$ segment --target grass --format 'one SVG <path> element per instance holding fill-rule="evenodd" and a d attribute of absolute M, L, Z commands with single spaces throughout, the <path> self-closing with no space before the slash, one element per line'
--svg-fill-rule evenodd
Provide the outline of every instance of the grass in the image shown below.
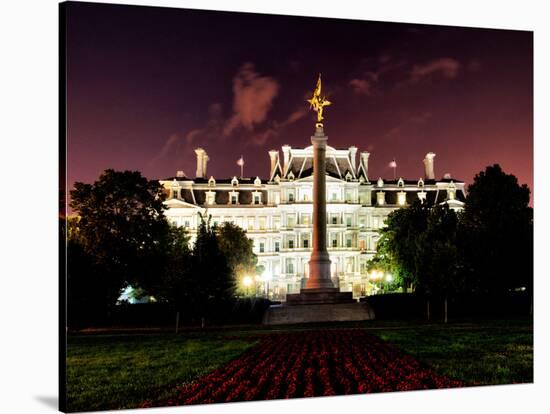
<path fill-rule="evenodd" d="M 254 326 L 188 331 L 178 335 L 164 332 L 142 334 L 132 333 L 69 335 L 67 350 L 67 404 L 69 411 L 80 411 L 125 408 L 135 408 L 145 399 L 169 398 L 174 386 L 185 383 L 210 372 L 237 356 L 255 344 L 257 335 L 283 331 L 338 327 L 361 327 L 400 348 L 435 369 L 438 373 L 476 385 L 533 382 L 533 326 L 530 320 L 498 320 L 496 321 L 454 322 L 446 324 L 405 321 L 374 321 L 345 323 L 262 327 Z"/>
<path fill-rule="evenodd" d="M 423 324 L 398 329 L 386 328 L 373 329 L 372 333 L 404 350 L 440 373 L 454 379 L 458 379 L 472 385 L 490 385 L 533 382 L 533 330 L 532 323 L 527 321 L 488 321 L 475 323 Z"/>
<path fill-rule="evenodd" d="M 239 355 L 256 343 L 250 339 L 226 340 L 210 335 L 203 337 L 166 334 L 141 335 L 127 334 L 123 335 L 93 335 L 69 336 L 67 350 L 67 411 L 86 411 L 137 407 L 144 399 L 161 397 L 176 385 L 190 381 L 211 371 Z"/>

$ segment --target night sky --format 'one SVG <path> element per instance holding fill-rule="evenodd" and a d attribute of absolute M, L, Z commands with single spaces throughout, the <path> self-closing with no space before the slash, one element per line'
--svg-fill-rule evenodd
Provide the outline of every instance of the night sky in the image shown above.
<path fill-rule="evenodd" d="M 308 147 L 316 119 L 305 100 L 314 88 L 318 73 L 322 73 L 324 94 L 334 103 L 325 110 L 325 130 L 331 146 L 342 149 L 353 145 L 370 152 L 369 178 L 394 177 L 387 163 L 396 158 L 398 175 L 411 180 L 423 176 L 422 160 L 428 151 L 435 152 L 436 179 L 446 173 L 469 183 L 483 167 L 497 162 L 533 190 L 533 38 L 530 32 L 296 17 L 129 6 L 70 3 L 67 14 L 68 184 L 78 181 L 93 182 L 105 168 L 140 170 L 148 178 L 167 178 L 182 170 L 190 177 L 196 176 L 195 147 L 203 147 L 210 157 L 207 174 L 220 179 L 240 174 L 236 160 L 243 154 L 245 176 L 269 176 L 268 150 L 287 144 L 299 148 Z"/>

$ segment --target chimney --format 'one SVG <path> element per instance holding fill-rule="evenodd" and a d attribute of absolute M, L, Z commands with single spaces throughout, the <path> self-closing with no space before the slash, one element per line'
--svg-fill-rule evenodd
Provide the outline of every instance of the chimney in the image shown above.
<path fill-rule="evenodd" d="M 283 156 L 283 163 L 284 161 L 283 168 L 283 173 L 286 173 L 290 157 L 290 153 L 291 147 L 288 145 L 284 145 L 282 146 Z"/>
<path fill-rule="evenodd" d="M 435 153 L 430 152 L 428 153 L 427 153 L 424 160 L 423 160 L 425 168 L 425 178 L 429 180 L 433 180 L 435 179 L 434 168 L 434 159 L 436 155 Z"/>
<path fill-rule="evenodd" d="M 361 160 L 360 161 L 363 166 L 365 173 L 366 177 L 365 177 L 368 182 L 368 162 L 370 154 L 369 152 L 365 151 L 364 151 L 360 153 Z"/>
<path fill-rule="evenodd" d="M 206 178 L 207 176 L 207 163 L 209 160 L 209 156 L 204 151 L 203 162 L 203 177 Z"/>
<path fill-rule="evenodd" d="M 196 177 L 199 178 L 206 178 L 206 162 L 208 158 L 208 157 L 204 149 L 200 148 L 196 148 L 195 151 L 197 158 L 197 164 Z"/>
<path fill-rule="evenodd" d="M 350 159 L 353 172 L 354 176 L 356 173 L 356 161 L 357 147 L 353 146 L 351 146 L 350 148 L 349 146 Z"/>
<path fill-rule="evenodd" d="M 278 150 L 271 150 L 267 153 L 269 153 L 270 161 L 270 173 L 269 177 L 271 178 L 273 174 L 274 170 L 276 166 L 279 153 Z"/>

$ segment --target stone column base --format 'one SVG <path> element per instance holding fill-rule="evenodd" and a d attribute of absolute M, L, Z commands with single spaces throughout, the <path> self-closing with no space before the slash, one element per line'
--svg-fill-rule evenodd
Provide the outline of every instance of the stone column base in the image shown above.
<path fill-rule="evenodd" d="M 375 319 L 374 311 L 365 303 L 352 302 L 352 303 L 318 304 L 286 305 L 274 305 L 267 309 L 264 315 L 262 324 L 267 325 L 298 324 L 304 323 L 329 322 L 360 321 Z"/>

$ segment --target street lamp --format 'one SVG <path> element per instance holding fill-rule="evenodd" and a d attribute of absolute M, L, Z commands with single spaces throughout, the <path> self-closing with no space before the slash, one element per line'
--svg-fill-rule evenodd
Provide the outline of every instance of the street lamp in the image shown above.
<path fill-rule="evenodd" d="M 246 294 L 249 295 L 249 287 L 252 285 L 253 281 L 252 277 L 248 276 L 245 276 L 243 279 L 243 285 L 245 286 L 246 290 Z"/>

